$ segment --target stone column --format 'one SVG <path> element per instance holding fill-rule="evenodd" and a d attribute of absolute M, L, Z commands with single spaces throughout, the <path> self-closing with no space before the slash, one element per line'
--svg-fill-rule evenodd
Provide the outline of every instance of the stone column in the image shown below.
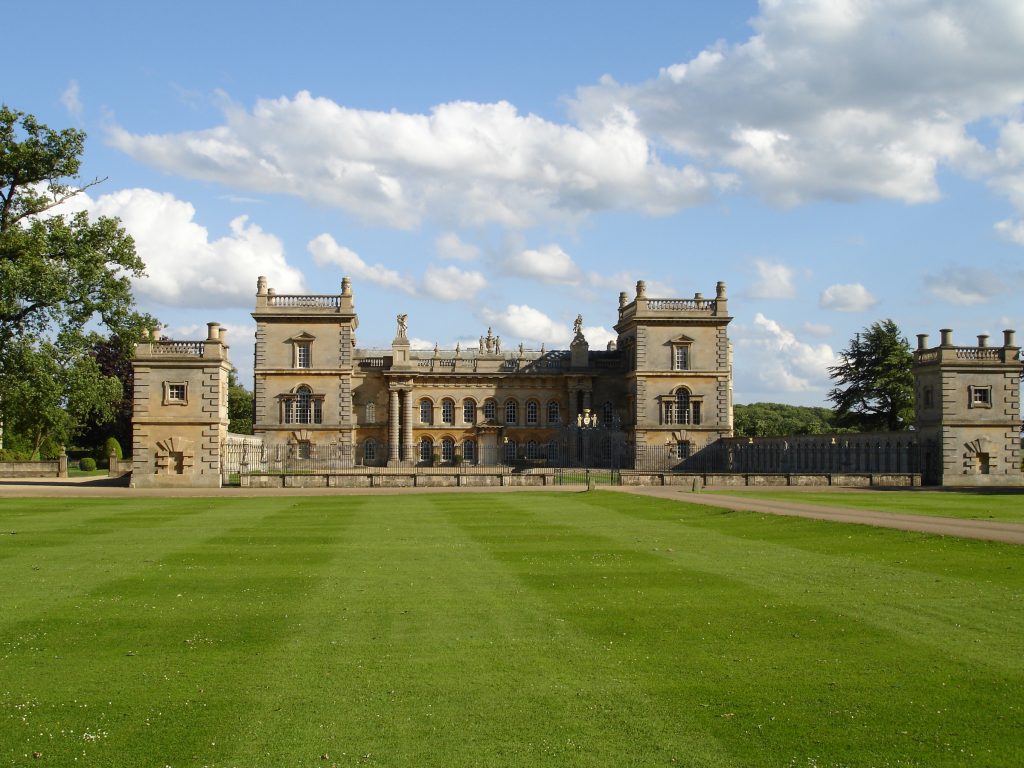
<path fill-rule="evenodd" d="M 416 462 L 413 437 L 413 406 L 412 389 L 407 389 L 402 392 L 404 409 L 403 428 L 403 437 L 404 453 L 403 460 L 412 463 Z"/>
<path fill-rule="evenodd" d="M 399 453 L 400 437 L 400 413 L 399 392 L 393 388 L 389 393 L 389 417 L 388 426 L 389 442 L 388 449 L 389 453 L 388 458 L 388 466 L 393 466 L 398 464 L 400 457 Z"/>

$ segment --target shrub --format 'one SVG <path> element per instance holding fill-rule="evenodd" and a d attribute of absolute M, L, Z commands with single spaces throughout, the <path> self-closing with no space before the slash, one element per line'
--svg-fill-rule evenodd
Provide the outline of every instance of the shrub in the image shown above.
<path fill-rule="evenodd" d="M 90 457 L 86 457 L 79 460 L 79 468 L 81 471 L 88 472 L 94 471 L 96 468 L 96 461 Z"/>
<path fill-rule="evenodd" d="M 106 439 L 104 443 L 104 458 L 108 458 L 112 454 L 119 460 L 123 459 L 123 454 L 122 449 L 117 439 L 113 436 Z"/>

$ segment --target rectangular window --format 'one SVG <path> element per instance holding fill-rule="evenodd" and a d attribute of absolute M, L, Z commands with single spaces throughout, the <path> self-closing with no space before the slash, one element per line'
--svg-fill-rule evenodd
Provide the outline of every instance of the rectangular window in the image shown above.
<path fill-rule="evenodd" d="M 463 418 L 464 423 L 469 424 L 475 424 L 475 403 L 471 400 L 465 400 L 463 406 L 464 411 Z"/>
<path fill-rule="evenodd" d="M 370 402 L 365 405 L 365 421 L 371 424 L 376 421 L 375 414 L 375 403 Z"/>
<path fill-rule="evenodd" d="M 986 387 L 971 386 L 970 399 L 972 407 L 987 407 L 991 406 L 991 387 Z"/>
<path fill-rule="evenodd" d="M 455 419 L 454 414 L 454 409 L 455 405 L 453 400 L 446 399 L 442 401 L 442 423 L 447 424 L 454 424 Z"/>
<path fill-rule="evenodd" d="M 168 385 L 168 400 L 173 401 L 185 401 L 186 397 L 186 385 L 183 383 L 172 383 Z"/>
<path fill-rule="evenodd" d="M 463 444 L 463 459 L 465 463 L 474 463 L 476 458 L 475 451 L 475 443 L 471 440 L 466 440 Z"/>
<path fill-rule="evenodd" d="M 676 346 L 674 349 L 674 370 L 689 370 L 689 346 Z"/>
<path fill-rule="evenodd" d="M 309 460 L 311 457 L 311 443 L 308 441 L 299 441 L 296 445 L 296 458 L 302 460 Z"/>
<path fill-rule="evenodd" d="M 365 442 L 364 447 L 364 462 L 376 461 L 376 442 L 371 439 Z"/>
<path fill-rule="evenodd" d="M 488 420 L 492 420 L 496 418 L 496 404 L 494 400 L 487 400 L 484 404 L 484 418 Z"/>
<path fill-rule="evenodd" d="M 311 368 L 311 343 L 307 342 L 301 342 L 296 344 L 296 367 L 301 368 Z"/>
<path fill-rule="evenodd" d="M 990 457 L 988 453 L 977 453 L 978 468 L 979 474 L 990 474 Z"/>

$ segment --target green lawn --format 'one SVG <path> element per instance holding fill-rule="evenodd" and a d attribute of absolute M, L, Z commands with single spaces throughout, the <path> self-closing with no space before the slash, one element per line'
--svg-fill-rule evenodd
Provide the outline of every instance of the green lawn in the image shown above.
<path fill-rule="evenodd" d="M 908 514 L 929 515 L 970 519 L 988 519 L 1015 522 L 1024 522 L 1024 488 L 1004 491 L 982 491 L 974 490 L 952 491 L 823 491 L 819 492 L 791 491 L 742 491 L 743 497 L 757 498 Z M 715 493 L 730 493 L 727 491 L 715 491 Z"/>
<path fill-rule="evenodd" d="M 1009 545 L 727 511 L 612 493 L 494 494 L 206 499 L 0 500 L 0 766 L 210 766 L 763 766 L 1021 766 L 1024 755 L 1024 550 Z"/>

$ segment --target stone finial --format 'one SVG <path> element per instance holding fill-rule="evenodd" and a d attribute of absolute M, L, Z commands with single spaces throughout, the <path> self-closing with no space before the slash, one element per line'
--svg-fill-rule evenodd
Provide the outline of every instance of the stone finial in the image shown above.
<path fill-rule="evenodd" d="M 1007 329 L 1003 331 L 1004 339 L 1004 347 L 1012 347 L 1016 346 L 1015 341 L 1015 330 L 1011 329 Z"/>
<path fill-rule="evenodd" d="M 150 334 L 150 338 L 154 341 L 159 341 L 161 336 L 161 330 L 159 326 L 158 326 L 151 329 Z"/>
<path fill-rule="evenodd" d="M 636 284 L 636 298 L 641 299 L 646 298 L 646 283 L 642 280 L 638 280 Z"/>
<path fill-rule="evenodd" d="M 988 343 L 989 335 L 987 334 L 978 334 L 977 338 L 978 340 L 978 347 L 983 348 L 987 347 Z"/>
<path fill-rule="evenodd" d="M 918 342 L 917 347 L 918 351 L 923 351 L 927 349 L 928 345 L 929 335 L 924 333 L 916 334 Z"/>
<path fill-rule="evenodd" d="M 226 336 L 227 330 L 223 325 L 219 329 L 219 339 L 223 345 L 226 341 Z"/>
<path fill-rule="evenodd" d="M 723 281 L 718 281 L 716 285 L 716 298 L 720 300 L 726 299 L 726 283 Z"/>
<path fill-rule="evenodd" d="M 628 297 L 627 292 L 623 291 L 619 293 L 619 307 L 622 308 L 626 306 L 628 302 Z"/>
<path fill-rule="evenodd" d="M 349 277 L 346 276 L 342 278 L 341 285 L 341 296 L 352 296 L 351 281 Z"/>
<path fill-rule="evenodd" d="M 219 329 L 221 325 L 217 322 L 207 322 L 208 332 L 207 341 L 219 341 L 220 337 Z"/>
<path fill-rule="evenodd" d="M 263 296 L 267 295 L 268 289 L 268 280 L 266 276 L 259 276 L 257 280 L 257 296 Z"/>
<path fill-rule="evenodd" d="M 952 336 L 953 330 L 948 328 L 946 329 L 940 329 L 941 346 L 945 347 L 949 347 L 953 346 Z"/>

